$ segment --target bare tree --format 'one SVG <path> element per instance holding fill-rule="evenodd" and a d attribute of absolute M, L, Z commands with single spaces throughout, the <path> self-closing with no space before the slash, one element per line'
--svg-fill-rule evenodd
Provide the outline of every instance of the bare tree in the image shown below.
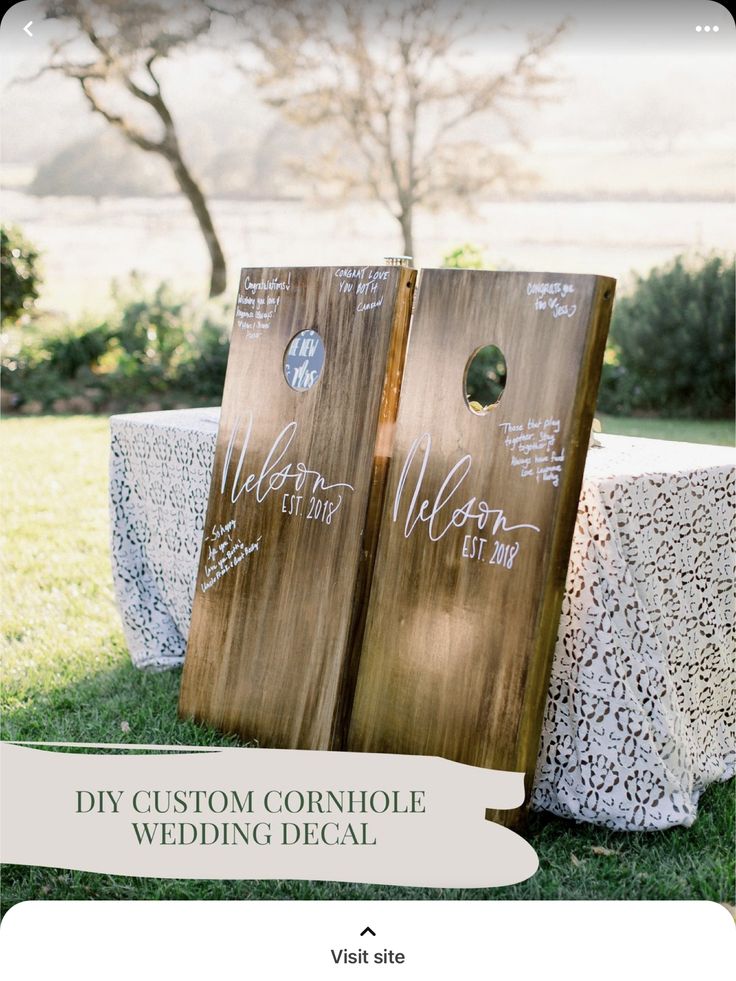
<path fill-rule="evenodd" d="M 526 44 L 501 71 L 489 71 L 474 41 L 484 16 L 482 3 L 473 7 L 458 0 L 383 0 L 284 0 L 267 11 L 268 30 L 249 32 L 265 63 L 259 78 L 271 104 L 280 107 L 288 118 L 302 125 L 329 125 L 336 137 L 316 167 L 303 160 L 299 166 L 301 173 L 331 184 L 342 194 L 367 191 L 390 212 L 400 225 L 405 253 L 414 255 L 413 219 L 417 205 L 433 208 L 461 200 L 470 206 L 475 196 L 495 185 L 514 181 L 510 158 L 477 138 L 475 128 L 484 120 L 499 119 L 514 142 L 522 141 L 514 120 L 517 105 L 544 99 L 554 78 L 543 71 L 544 62 L 565 24 L 527 39 Z"/>
<path fill-rule="evenodd" d="M 72 24 L 73 32 L 69 37 L 54 43 L 49 63 L 41 71 L 54 71 L 78 82 L 89 107 L 140 149 L 161 156 L 170 167 L 178 185 L 190 204 L 206 244 L 211 264 L 209 296 L 216 296 L 224 291 L 226 284 L 226 262 L 203 191 L 185 161 L 174 120 L 161 85 L 157 69 L 160 62 L 206 35 L 211 28 L 212 11 L 202 2 L 182 2 L 173 7 L 162 0 L 62 0 L 49 6 L 48 16 Z"/>

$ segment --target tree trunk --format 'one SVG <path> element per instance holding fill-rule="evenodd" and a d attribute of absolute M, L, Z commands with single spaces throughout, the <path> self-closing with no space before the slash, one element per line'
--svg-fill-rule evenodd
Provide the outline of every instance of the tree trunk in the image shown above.
<path fill-rule="evenodd" d="M 410 207 L 403 210 L 398 217 L 402 232 L 403 238 L 404 255 L 414 258 L 414 250 L 412 222 L 412 208 Z"/>
<path fill-rule="evenodd" d="M 176 153 L 168 157 L 178 183 L 191 205 L 206 243 L 211 263 L 211 271 L 209 295 L 210 298 L 220 295 L 226 289 L 226 263 L 205 198 L 198 184 L 189 171 L 180 154 Z"/>

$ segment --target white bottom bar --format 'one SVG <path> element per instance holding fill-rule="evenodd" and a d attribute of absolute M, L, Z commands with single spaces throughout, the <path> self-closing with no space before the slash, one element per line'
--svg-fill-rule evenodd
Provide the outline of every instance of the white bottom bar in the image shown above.
<path fill-rule="evenodd" d="M 111 981 L 154 978 L 200 981 L 204 978 L 276 978 L 323 979 L 350 976 L 396 976 L 408 979 L 453 978 L 543 977 L 546 981 L 583 979 L 662 978 L 672 981 L 714 976 L 734 964 L 736 929 L 726 908 L 707 902 L 454 902 L 450 901 L 382 902 L 317 901 L 311 902 L 25 902 L 10 909 L 0 929 L 0 963 L 5 977 L 33 981 L 55 977 Z M 360 936 L 367 926 L 376 934 Z"/>

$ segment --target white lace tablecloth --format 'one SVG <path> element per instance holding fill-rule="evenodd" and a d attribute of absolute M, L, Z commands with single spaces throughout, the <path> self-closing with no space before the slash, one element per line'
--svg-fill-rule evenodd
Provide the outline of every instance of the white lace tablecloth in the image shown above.
<path fill-rule="evenodd" d="M 693 823 L 701 791 L 712 782 L 728 778 L 736 771 L 733 559 L 736 542 L 734 452 L 726 448 L 603 435 L 601 447 L 589 451 L 550 685 L 532 801 L 534 808 L 619 829 L 651 829 Z M 184 657 L 219 414 L 218 408 L 120 415 L 111 418 L 110 496 L 114 585 L 132 660 L 138 667 L 162 669 L 180 665 Z"/>

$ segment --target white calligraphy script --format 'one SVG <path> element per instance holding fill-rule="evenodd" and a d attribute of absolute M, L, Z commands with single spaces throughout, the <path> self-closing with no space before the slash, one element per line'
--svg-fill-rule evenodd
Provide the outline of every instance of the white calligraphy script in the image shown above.
<path fill-rule="evenodd" d="M 476 521 L 478 530 L 483 530 L 490 519 L 493 518 L 492 534 L 528 529 L 537 533 L 541 530 L 531 523 L 508 524 L 504 509 L 493 508 L 486 501 L 473 496 L 458 505 L 457 496 L 461 486 L 472 468 L 472 457 L 467 453 L 450 469 L 433 501 L 425 498 L 419 502 L 430 454 L 432 439 L 428 432 L 416 437 L 410 448 L 400 476 L 393 508 L 393 522 L 398 521 L 410 471 L 415 458 L 420 456 L 421 462 L 418 474 L 405 515 L 404 536 L 408 539 L 420 521 L 426 523 L 428 536 L 433 542 L 442 539 L 452 527 L 460 528 L 470 521 Z"/>
<path fill-rule="evenodd" d="M 297 431 L 297 421 L 290 422 L 279 433 L 267 454 L 259 473 L 252 472 L 242 477 L 246 457 L 253 428 L 253 415 L 250 411 L 245 417 L 245 430 L 230 490 L 230 499 L 234 504 L 243 493 L 254 493 L 256 500 L 261 504 L 272 492 L 281 490 L 289 481 L 288 490 L 301 491 L 308 480 L 312 482 L 308 490 L 313 494 L 341 489 L 353 491 L 354 487 L 347 483 L 327 483 L 325 477 L 318 471 L 310 468 L 302 461 L 283 462 Z M 222 471 L 220 489 L 221 494 L 225 494 L 236 443 L 244 420 L 240 417 L 235 424 L 229 439 Z"/>

